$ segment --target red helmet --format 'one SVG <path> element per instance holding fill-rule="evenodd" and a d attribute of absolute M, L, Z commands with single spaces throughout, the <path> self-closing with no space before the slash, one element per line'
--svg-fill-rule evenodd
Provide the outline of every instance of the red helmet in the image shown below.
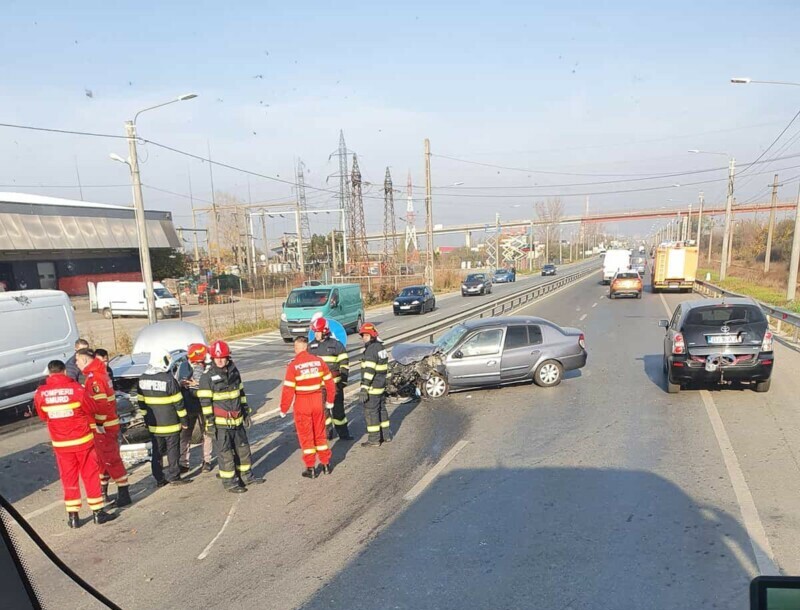
<path fill-rule="evenodd" d="M 319 317 L 312 320 L 311 325 L 311 330 L 315 332 L 329 333 L 330 331 L 328 321 L 323 317 Z"/>
<path fill-rule="evenodd" d="M 212 358 L 226 358 L 230 356 L 230 349 L 227 343 L 223 341 L 214 341 L 210 347 L 210 351 Z"/>
<path fill-rule="evenodd" d="M 208 355 L 208 349 L 206 345 L 197 343 L 193 343 L 188 346 L 187 352 L 188 360 L 193 363 L 199 363 L 204 362 Z"/>
<path fill-rule="evenodd" d="M 361 327 L 358 333 L 362 335 L 366 334 L 370 335 L 372 338 L 377 339 L 378 337 L 378 331 L 374 324 L 370 323 L 364 323 Z"/>

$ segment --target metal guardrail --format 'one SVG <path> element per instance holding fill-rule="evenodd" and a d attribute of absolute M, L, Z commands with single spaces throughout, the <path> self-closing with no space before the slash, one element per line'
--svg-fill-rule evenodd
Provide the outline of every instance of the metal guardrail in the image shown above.
<path fill-rule="evenodd" d="M 599 259 L 584 264 L 562 276 L 557 276 L 552 280 L 529 287 L 519 292 L 497 298 L 492 301 L 434 322 L 388 338 L 384 341 L 384 345 L 389 346 L 401 342 L 411 342 L 425 340 L 433 341 L 434 336 L 466 320 L 503 315 L 519 307 L 534 301 L 540 297 L 599 270 Z M 358 348 L 350 352 L 361 352 Z"/>
<path fill-rule="evenodd" d="M 754 299 L 753 300 L 757 302 L 767 317 L 771 327 L 780 334 L 791 336 L 793 342 L 797 343 L 800 338 L 800 315 L 790 311 L 763 303 Z M 717 298 L 725 296 L 739 298 L 753 298 L 748 296 L 726 290 L 709 282 L 699 280 L 695 280 L 694 287 L 694 291 L 704 295 Z M 790 326 L 790 329 L 784 329 L 784 325 Z"/>

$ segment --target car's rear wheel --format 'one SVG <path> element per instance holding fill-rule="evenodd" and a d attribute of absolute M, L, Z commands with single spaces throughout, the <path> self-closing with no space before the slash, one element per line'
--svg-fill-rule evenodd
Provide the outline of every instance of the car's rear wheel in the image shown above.
<path fill-rule="evenodd" d="M 107 308 L 103 310 L 103 314 L 104 318 L 108 319 L 112 319 L 113 318 L 113 314 L 110 308 Z"/>
<path fill-rule="evenodd" d="M 769 391 L 771 384 L 771 379 L 764 381 L 760 381 L 755 384 L 754 390 L 760 393 L 764 393 Z"/>
<path fill-rule="evenodd" d="M 425 380 L 421 383 L 421 393 L 425 398 L 434 399 L 442 398 L 448 394 L 449 390 L 449 384 L 446 378 L 437 372 L 434 372 Z"/>
<path fill-rule="evenodd" d="M 538 366 L 534 374 L 534 383 L 541 387 L 552 387 L 557 385 L 561 382 L 563 375 L 563 368 L 561 364 L 554 360 L 547 360 Z"/>
<path fill-rule="evenodd" d="M 672 394 L 679 393 L 681 389 L 680 383 L 673 383 L 670 376 L 669 371 L 669 365 L 665 359 L 663 367 L 666 389 L 668 393 Z"/>

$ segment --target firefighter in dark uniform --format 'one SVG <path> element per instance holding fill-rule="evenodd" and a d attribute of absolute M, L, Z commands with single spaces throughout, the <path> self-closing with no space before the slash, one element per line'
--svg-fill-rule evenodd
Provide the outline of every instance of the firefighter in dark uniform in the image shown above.
<path fill-rule="evenodd" d="M 232 493 L 241 493 L 246 491 L 246 485 L 265 482 L 262 478 L 254 477 L 251 470 L 252 465 L 250 448 L 245 425 L 249 426 L 251 410 L 247 403 L 247 399 L 239 371 L 231 359 L 229 346 L 224 341 L 215 341 L 210 347 L 209 351 L 213 362 L 201 377 L 197 395 L 200 400 L 207 427 L 214 437 L 218 457 L 219 473 L 224 489 Z"/>
<path fill-rule="evenodd" d="M 368 436 L 368 440 L 361 445 L 365 447 L 378 447 L 382 443 L 387 443 L 392 441 L 388 412 L 385 405 L 385 391 L 390 374 L 388 368 L 388 354 L 378 336 L 377 328 L 372 323 L 365 323 L 359 331 L 365 344 L 365 350 L 362 358 L 361 369 L 361 383 L 359 395 L 364 407 Z"/>
<path fill-rule="evenodd" d="M 354 440 L 349 432 L 347 419 L 344 407 L 344 390 L 346 386 L 349 374 L 349 358 L 345 346 L 332 335 L 327 320 L 322 316 L 312 321 L 311 328 L 314 333 L 315 340 L 308 344 L 308 352 L 321 358 L 327 365 L 332 374 L 336 389 L 333 401 L 330 396 L 325 398 L 325 403 L 333 403 L 333 409 L 326 414 L 325 424 L 328 428 L 332 422 L 340 440 Z M 332 439 L 333 435 L 328 432 L 328 440 Z"/>
<path fill-rule="evenodd" d="M 138 397 L 139 409 L 151 434 L 152 446 L 152 456 L 151 463 L 152 473 L 159 488 L 168 484 L 179 485 L 192 482 L 187 479 L 181 479 L 179 470 L 180 438 L 181 430 L 188 427 L 187 413 L 183 404 L 181 388 L 178 382 L 169 370 L 172 360 L 171 355 L 165 350 L 156 350 L 150 354 L 149 367 L 138 381 Z M 167 455 L 167 469 L 163 468 L 163 456 Z"/>

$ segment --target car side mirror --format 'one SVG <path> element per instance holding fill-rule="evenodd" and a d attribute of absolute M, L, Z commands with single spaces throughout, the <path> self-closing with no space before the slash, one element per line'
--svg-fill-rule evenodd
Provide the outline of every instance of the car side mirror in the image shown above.
<path fill-rule="evenodd" d="M 669 326 L 669 321 L 664 319 L 660 320 L 659 319 L 658 325 L 659 327 L 664 328 L 668 328 Z"/>
<path fill-rule="evenodd" d="M 284 301 L 283 303 L 282 301 L 281 307 L 284 308 L 286 304 L 286 301 Z"/>
<path fill-rule="evenodd" d="M 461 350 L 457 350 L 457 351 L 453 353 L 453 358 L 458 359 L 464 358 L 463 357 L 463 353 Z"/>

